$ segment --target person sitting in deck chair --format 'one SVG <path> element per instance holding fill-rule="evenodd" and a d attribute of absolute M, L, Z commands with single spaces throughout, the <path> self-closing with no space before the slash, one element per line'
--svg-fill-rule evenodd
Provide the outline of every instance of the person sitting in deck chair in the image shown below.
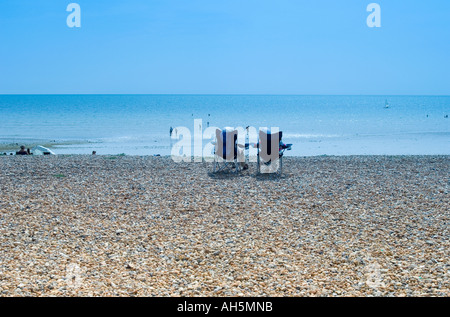
<path fill-rule="evenodd" d="M 263 172 L 261 169 L 261 163 L 270 169 L 265 169 L 264 173 L 274 173 L 279 172 L 280 176 L 282 173 L 282 160 L 285 150 L 291 150 L 292 144 L 283 144 L 282 139 L 283 132 L 279 131 L 277 132 L 273 132 L 268 129 L 261 129 L 259 132 L 259 141 L 256 147 L 258 148 L 257 161 L 257 173 Z"/>
<path fill-rule="evenodd" d="M 222 171 L 226 168 L 230 168 L 235 170 L 236 173 L 242 169 L 247 169 L 248 165 L 246 164 L 245 159 L 244 150 L 245 146 L 237 143 L 238 131 L 234 129 L 228 128 L 221 130 L 216 128 L 216 138 L 214 152 L 213 173 L 218 173 L 216 172 Z"/>

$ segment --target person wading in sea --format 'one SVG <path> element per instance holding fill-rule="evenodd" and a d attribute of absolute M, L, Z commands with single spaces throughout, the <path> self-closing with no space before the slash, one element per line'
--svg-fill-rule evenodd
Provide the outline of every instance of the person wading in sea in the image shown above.
<path fill-rule="evenodd" d="M 29 155 L 30 153 L 26 150 L 24 145 L 23 144 L 20 148 L 20 149 L 17 153 L 16 151 L 16 155 Z"/>

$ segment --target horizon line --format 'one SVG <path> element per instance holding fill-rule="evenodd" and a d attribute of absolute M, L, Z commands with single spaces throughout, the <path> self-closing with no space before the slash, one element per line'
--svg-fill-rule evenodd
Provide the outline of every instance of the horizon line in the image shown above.
<path fill-rule="evenodd" d="M 0 93 L 0 96 L 53 96 L 73 96 L 78 95 L 90 96 L 123 95 L 148 96 L 152 95 L 155 96 L 172 96 L 176 95 L 181 96 L 415 96 L 419 97 L 421 96 L 450 97 L 450 94 L 289 94 L 255 93 Z"/>

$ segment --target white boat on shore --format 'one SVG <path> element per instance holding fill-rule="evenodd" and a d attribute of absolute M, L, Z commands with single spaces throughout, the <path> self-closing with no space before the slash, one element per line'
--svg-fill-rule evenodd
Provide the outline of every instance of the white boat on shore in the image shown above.
<path fill-rule="evenodd" d="M 54 152 L 47 148 L 39 145 L 34 147 L 33 147 L 31 151 L 33 155 L 57 155 Z"/>

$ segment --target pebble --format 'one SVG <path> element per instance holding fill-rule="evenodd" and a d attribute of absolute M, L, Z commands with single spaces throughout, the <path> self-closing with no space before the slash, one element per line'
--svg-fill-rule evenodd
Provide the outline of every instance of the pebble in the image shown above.
<path fill-rule="evenodd" d="M 449 240 L 448 226 L 450 215 L 449 180 L 450 160 L 449 156 L 406 156 L 284 157 L 282 177 L 255 177 L 256 165 L 239 174 L 210 175 L 206 163 L 174 163 L 169 157 L 121 156 L 111 161 L 108 156 L 75 155 L 71 156 L 26 157 L 0 156 L 0 288 L 2 296 L 408 296 L 449 296 Z M 67 175 L 63 178 L 53 177 L 60 174 Z"/>

